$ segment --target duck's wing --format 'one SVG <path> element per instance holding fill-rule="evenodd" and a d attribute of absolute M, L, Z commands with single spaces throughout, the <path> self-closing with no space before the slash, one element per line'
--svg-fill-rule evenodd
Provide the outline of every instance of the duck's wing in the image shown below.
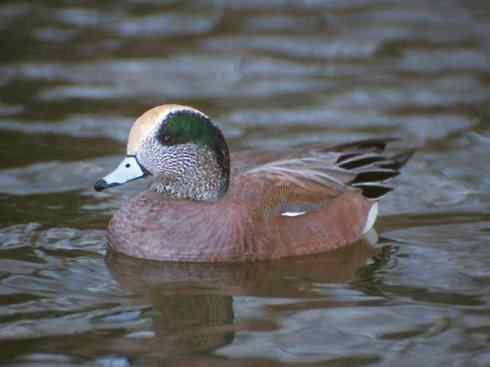
<path fill-rule="evenodd" d="M 232 154 L 231 159 L 232 164 L 231 169 L 232 177 L 250 171 L 258 171 L 265 172 L 269 169 L 277 171 L 273 166 L 279 166 L 283 163 L 289 166 L 294 165 L 297 172 L 302 167 L 306 169 L 305 173 L 308 173 L 309 169 L 325 171 L 326 166 L 335 181 L 339 176 L 351 179 L 343 180 L 342 184 L 357 183 L 365 183 L 364 190 L 367 196 L 371 198 L 381 197 L 390 190 L 382 190 L 371 183 L 379 183 L 386 180 L 385 175 L 372 176 L 374 174 L 357 177 L 356 183 L 352 181 L 352 177 L 367 170 L 371 172 L 388 169 L 398 171 L 408 160 L 414 154 L 413 150 L 404 151 L 400 154 L 389 157 L 383 154 L 387 144 L 398 140 L 395 138 L 383 138 L 379 139 L 368 139 L 325 147 L 324 145 L 310 145 L 306 147 L 294 148 L 287 152 L 246 150 Z M 345 172 L 351 170 L 350 175 Z"/>
<path fill-rule="evenodd" d="M 362 149 L 350 150 L 342 151 L 316 151 L 310 152 L 310 156 L 280 160 L 262 164 L 244 171 L 241 176 L 253 177 L 257 181 L 263 181 L 282 186 L 289 186 L 291 190 L 310 192 L 314 191 L 320 195 L 322 191 L 328 196 L 350 190 L 360 189 L 366 198 L 377 200 L 393 189 L 386 182 L 400 173 L 400 169 L 414 152 L 405 152 L 395 156 L 387 157 L 379 152 Z"/>

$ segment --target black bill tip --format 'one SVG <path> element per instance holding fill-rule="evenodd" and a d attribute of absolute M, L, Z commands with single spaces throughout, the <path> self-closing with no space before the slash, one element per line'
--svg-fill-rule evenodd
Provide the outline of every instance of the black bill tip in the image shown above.
<path fill-rule="evenodd" d="M 102 191 L 107 188 L 111 186 L 111 185 L 107 183 L 104 179 L 99 179 L 94 185 L 94 189 L 99 192 Z"/>

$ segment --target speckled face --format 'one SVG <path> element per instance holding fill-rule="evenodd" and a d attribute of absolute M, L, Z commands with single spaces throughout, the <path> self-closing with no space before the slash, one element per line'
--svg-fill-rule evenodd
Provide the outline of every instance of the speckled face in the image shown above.
<path fill-rule="evenodd" d="M 191 161 L 196 160 L 196 148 L 203 148 L 199 151 L 210 150 L 215 154 L 217 162 L 224 170 L 228 169 L 228 149 L 221 131 L 212 123 L 208 117 L 197 110 L 188 107 L 172 105 L 166 105 L 149 111 L 137 120 L 131 131 L 128 144 L 128 154 L 134 154 L 147 170 L 153 174 L 165 173 L 170 170 L 174 171 L 189 165 Z"/>
<path fill-rule="evenodd" d="M 185 198 L 201 200 L 216 198 L 227 191 L 229 179 L 229 155 L 227 146 L 221 131 L 210 121 L 208 117 L 199 111 L 189 107 L 177 105 L 164 105 L 149 110 L 137 119 L 130 132 L 127 149 L 127 157 L 133 157 L 143 171 L 155 176 L 154 189 L 175 198 Z M 120 177 L 122 173 L 117 170 L 107 177 Z M 115 184 L 121 184 L 121 180 Z"/>

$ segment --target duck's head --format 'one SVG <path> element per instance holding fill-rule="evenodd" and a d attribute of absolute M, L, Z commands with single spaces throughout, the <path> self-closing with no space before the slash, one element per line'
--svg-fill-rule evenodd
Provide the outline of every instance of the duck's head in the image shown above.
<path fill-rule="evenodd" d="M 95 183 L 95 190 L 100 191 L 110 187 L 117 186 L 150 175 L 156 176 L 152 188 L 170 197 L 185 199 L 202 200 L 211 200 L 217 198 L 227 191 L 229 182 L 229 155 L 228 148 L 222 133 L 210 120 L 205 114 L 193 108 L 180 105 L 162 105 L 149 110 L 136 120 L 130 131 L 126 156 L 115 170 Z"/>

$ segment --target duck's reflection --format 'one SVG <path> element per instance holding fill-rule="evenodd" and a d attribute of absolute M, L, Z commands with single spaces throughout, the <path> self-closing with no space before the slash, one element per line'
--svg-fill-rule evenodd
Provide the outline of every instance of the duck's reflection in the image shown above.
<path fill-rule="evenodd" d="M 261 330 L 277 327 L 270 321 L 236 322 L 234 312 L 240 312 L 233 308 L 233 299 L 242 296 L 294 298 L 304 298 L 318 295 L 315 291 L 315 286 L 319 283 L 334 283 L 349 282 L 355 279 L 357 270 L 365 264 L 368 258 L 377 255 L 380 250 L 373 247 L 365 241 L 361 241 L 344 248 L 320 255 L 289 259 L 281 261 L 246 264 L 166 263 L 135 259 L 112 252 L 108 253 L 106 260 L 111 273 L 120 285 L 134 295 L 135 302 L 139 304 L 150 304 L 152 308 L 152 326 L 154 335 L 145 342 L 146 352 L 168 355 L 179 355 L 213 350 L 232 342 L 235 331 L 244 329 Z"/>

